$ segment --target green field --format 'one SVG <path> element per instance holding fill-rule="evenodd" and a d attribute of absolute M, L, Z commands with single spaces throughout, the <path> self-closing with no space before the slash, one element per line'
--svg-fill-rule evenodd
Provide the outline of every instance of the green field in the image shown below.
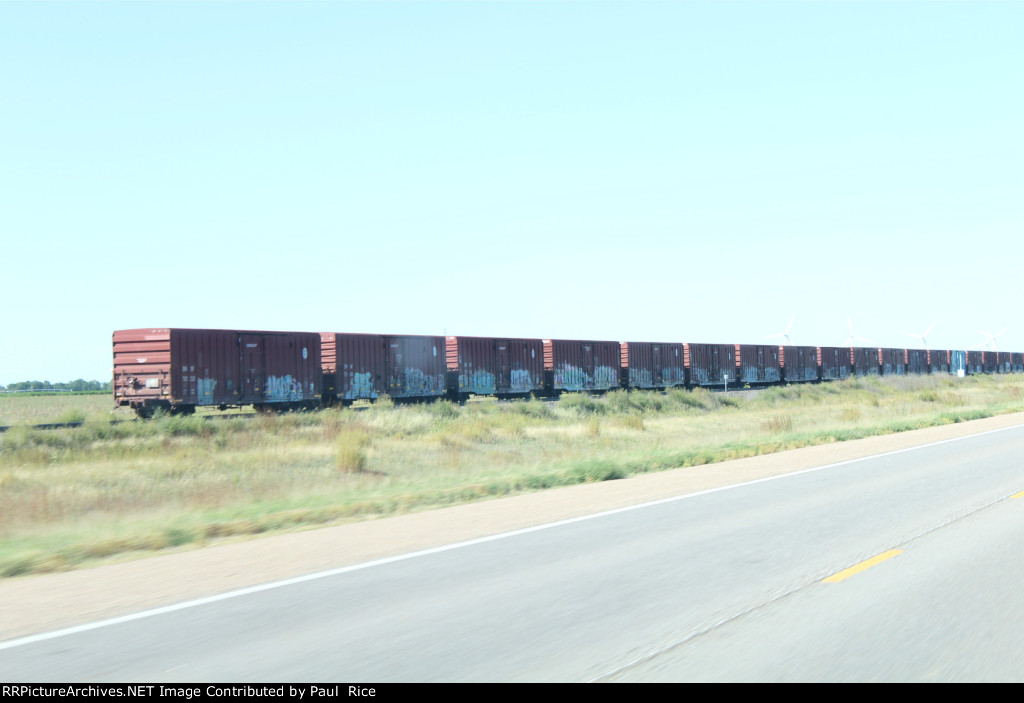
<path fill-rule="evenodd" d="M 92 394 L 52 393 L 45 394 L 14 393 L 0 395 L 0 426 L 80 421 L 85 420 L 101 420 L 116 417 L 131 417 L 132 414 L 122 411 L 113 411 L 112 393 Z"/>
<path fill-rule="evenodd" d="M 397 406 L 385 401 L 363 411 L 335 410 L 210 421 L 200 417 L 166 417 L 111 425 L 110 396 L 0 397 L 0 424 L 23 425 L 81 415 L 86 424 L 73 430 L 36 430 L 21 426 L 0 435 L 0 576 L 74 568 L 83 564 L 227 538 L 338 523 L 571 484 L 603 480 L 1024 410 L 1024 375 L 964 378 L 917 376 L 860 379 L 729 394 L 676 390 L 666 393 L 617 391 L 598 397 L 570 393 L 556 403 L 538 401 L 449 403 Z"/>
<path fill-rule="evenodd" d="M 80 394 L 72 393 L 24 393 L 0 394 L 0 427 L 9 426 L 88 421 L 95 422 L 114 420 L 130 420 L 135 418 L 135 412 L 127 408 L 114 406 L 110 392 Z M 213 408 L 200 408 L 199 413 L 221 414 Z M 232 409 L 228 412 L 235 414 L 251 412 L 250 408 L 245 410 Z"/>

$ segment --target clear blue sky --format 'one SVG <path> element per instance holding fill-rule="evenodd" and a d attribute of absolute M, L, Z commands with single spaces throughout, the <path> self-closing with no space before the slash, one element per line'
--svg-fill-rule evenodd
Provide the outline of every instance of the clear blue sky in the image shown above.
<path fill-rule="evenodd" d="M 791 332 L 795 343 L 833 346 L 846 340 L 848 312 L 856 334 L 887 346 L 910 346 L 933 321 L 932 348 L 965 348 L 984 341 L 974 328 L 1001 331 L 1000 350 L 1024 350 L 1022 250 L 1024 197 L 1024 2 L 489 3 L 146 3 L 0 3 L 0 382 L 110 378 L 112 330 L 139 327 L 188 327 L 759 343 L 797 316 Z"/>

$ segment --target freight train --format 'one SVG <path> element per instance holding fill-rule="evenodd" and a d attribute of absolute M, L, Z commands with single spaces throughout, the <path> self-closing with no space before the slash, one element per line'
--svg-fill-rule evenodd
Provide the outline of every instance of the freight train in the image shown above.
<path fill-rule="evenodd" d="M 202 405 L 224 409 L 252 404 L 258 411 L 315 408 L 387 396 L 397 401 L 419 401 L 443 398 L 459 401 L 473 395 L 504 397 L 555 396 L 564 391 L 602 392 L 614 389 L 663 389 L 671 387 L 730 387 L 829 381 L 853 376 L 919 374 L 983 374 L 1024 372 L 1024 354 L 1013 352 L 689 343 L 622 342 L 582 340 L 181 329 L 127 329 L 113 332 L 114 403 L 131 408 L 144 418 L 158 410 L 189 414 Z"/>

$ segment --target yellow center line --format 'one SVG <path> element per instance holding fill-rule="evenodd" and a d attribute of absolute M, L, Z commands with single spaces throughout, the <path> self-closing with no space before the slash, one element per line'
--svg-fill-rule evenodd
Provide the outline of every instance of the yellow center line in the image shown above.
<path fill-rule="evenodd" d="M 834 574 L 824 579 L 823 582 L 834 583 L 839 582 L 856 574 L 902 553 L 903 550 L 893 549 L 880 554 Z"/>
<path fill-rule="evenodd" d="M 1022 491 L 1017 493 L 1010 496 L 1011 499 L 1019 498 L 1024 497 L 1024 491 Z"/>

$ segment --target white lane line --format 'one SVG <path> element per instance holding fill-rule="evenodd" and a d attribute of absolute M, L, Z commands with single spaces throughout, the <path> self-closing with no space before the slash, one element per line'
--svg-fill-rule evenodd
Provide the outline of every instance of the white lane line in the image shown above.
<path fill-rule="evenodd" d="M 62 629 L 23 637 L 0 643 L 0 650 L 17 647 L 186 609 L 347 573 L 454 550 L 590 520 L 767 482 L 838 467 L 877 458 L 885 457 L 1010 430 L 1020 430 L 1022 425 L 1011 426 L 862 457 L 701 491 L 558 521 L 394 556 L 230 591 L 223 593 Z"/>

